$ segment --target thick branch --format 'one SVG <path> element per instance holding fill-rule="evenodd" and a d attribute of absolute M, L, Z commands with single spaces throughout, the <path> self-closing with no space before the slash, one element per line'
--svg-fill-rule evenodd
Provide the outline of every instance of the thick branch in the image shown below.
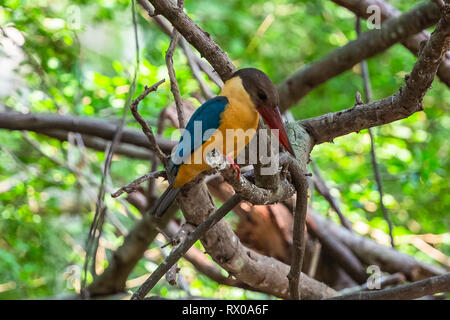
<path fill-rule="evenodd" d="M 374 56 L 384 51 L 394 44 L 435 24 L 439 17 L 439 10 L 437 6 L 433 4 L 422 4 L 398 17 L 394 17 L 385 22 L 380 29 L 376 29 L 363 33 L 360 38 L 356 39 L 333 51 L 318 61 L 310 64 L 300 69 L 278 86 L 280 97 L 280 109 L 283 111 L 295 104 L 310 91 L 321 84 L 351 68 L 355 65 L 363 60 Z"/>
<path fill-rule="evenodd" d="M 306 226 L 305 224 L 307 212 L 308 194 L 308 182 L 304 171 L 299 168 L 297 164 L 294 161 L 289 167 L 292 176 L 295 184 L 297 193 L 296 196 L 296 208 L 294 214 L 293 237 L 291 267 L 288 275 L 289 283 L 289 287 L 291 299 L 297 300 L 301 299 L 301 292 L 299 292 L 299 285 L 305 249 L 306 239 Z"/>
<path fill-rule="evenodd" d="M 445 52 L 450 49 L 450 7 L 448 4 L 443 11 L 443 15 L 431 37 L 424 47 L 421 54 L 410 75 L 406 77 L 406 85 L 400 88 L 399 92 L 389 97 L 368 104 L 358 105 L 348 109 L 334 113 L 330 113 L 317 117 L 299 121 L 301 125 L 305 126 L 312 135 L 316 144 L 332 141 L 334 138 L 375 126 L 385 124 L 408 117 L 415 112 L 423 110 L 422 100 L 431 85 L 439 65 Z"/>

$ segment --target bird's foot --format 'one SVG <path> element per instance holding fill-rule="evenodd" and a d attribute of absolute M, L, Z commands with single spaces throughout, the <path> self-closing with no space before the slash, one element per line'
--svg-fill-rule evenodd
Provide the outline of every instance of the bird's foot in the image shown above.
<path fill-rule="evenodd" d="M 225 156 L 229 162 L 231 167 L 237 172 L 238 178 L 238 180 L 241 176 L 241 171 L 239 166 L 235 164 L 233 158 L 229 157 L 231 156 L 226 155 Z"/>

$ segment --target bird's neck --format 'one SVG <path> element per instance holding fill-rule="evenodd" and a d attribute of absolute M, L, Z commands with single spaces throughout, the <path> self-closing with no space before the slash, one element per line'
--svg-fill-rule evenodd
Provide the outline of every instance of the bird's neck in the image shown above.
<path fill-rule="evenodd" d="M 227 81 L 226 81 L 220 95 L 227 97 L 231 105 L 238 105 L 243 106 L 256 112 L 256 108 L 253 103 L 249 95 L 242 84 L 242 80 L 238 77 L 235 77 Z"/>
<path fill-rule="evenodd" d="M 222 115 L 221 120 L 224 127 L 228 129 L 241 129 L 245 130 L 252 129 L 256 130 L 259 120 L 259 115 L 249 95 L 244 88 L 240 77 L 230 79 L 226 82 L 220 94 L 228 98 L 229 103 Z"/>

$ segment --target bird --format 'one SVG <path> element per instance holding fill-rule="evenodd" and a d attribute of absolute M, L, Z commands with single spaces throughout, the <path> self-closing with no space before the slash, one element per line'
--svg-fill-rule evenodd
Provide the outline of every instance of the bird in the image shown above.
<path fill-rule="evenodd" d="M 281 144 L 289 153 L 294 154 L 284 126 L 278 106 L 279 102 L 278 91 L 268 76 L 261 70 L 254 68 L 244 68 L 236 71 L 226 80 L 220 94 L 202 104 L 193 114 L 188 122 L 174 151 L 166 167 L 168 174 L 169 186 L 156 202 L 151 211 L 151 215 L 161 217 L 175 199 L 183 186 L 201 173 L 212 168 L 205 161 L 204 155 L 210 150 L 217 149 L 231 161 L 231 165 L 240 172 L 239 168 L 233 161 L 249 142 L 256 132 L 261 116 L 270 129 L 278 129 L 278 139 Z M 227 143 L 223 141 L 227 134 L 227 130 L 242 130 L 249 133 L 243 143 Z"/>

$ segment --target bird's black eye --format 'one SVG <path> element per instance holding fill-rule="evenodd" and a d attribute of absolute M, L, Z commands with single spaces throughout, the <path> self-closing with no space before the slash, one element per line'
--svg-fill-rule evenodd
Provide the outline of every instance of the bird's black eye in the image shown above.
<path fill-rule="evenodd" d="M 267 98 L 266 94 L 264 92 L 260 91 L 259 93 L 258 91 L 258 98 L 263 101 L 265 101 Z"/>

